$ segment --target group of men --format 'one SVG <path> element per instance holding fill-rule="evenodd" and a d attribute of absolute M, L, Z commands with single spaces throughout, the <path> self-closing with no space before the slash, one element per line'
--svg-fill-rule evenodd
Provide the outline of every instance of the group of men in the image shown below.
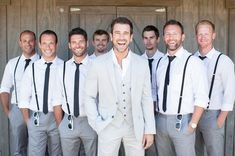
<path fill-rule="evenodd" d="M 42 32 L 39 38 L 39 46 L 42 55 L 40 56 L 35 52 L 36 38 L 35 34 L 31 31 L 26 30 L 21 33 L 19 39 L 19 44 L 22 50 L 22 55 L 12 59 L 7 63 L 1 83 L 1 99 L 4 111 L 9 118 L 15 145 L 15 155 L 35 155 L 39 156 L 52 155 L 76 156 L 80 155 L 93 156 L 117 156 L 122 142 L 125 151 L 121 150 L 120 155 L 133 156 L 174 156 L 203 156 L 204 143 L 209 156 L 224 156 L 224 124 L 229 111 L 232 111 L 235 98 L 235 83 L 234 64 L 226 55 L 214 49 L 213 42 L 215 38 L 215 27 L 213 23 L 207 20 L 200 20 L 195 27 L 196 37 L 199 49 L 196 53 L 192 54 L 182 47 L 185 39 L 184 29 L 181 23 L 175 20 L 170 20 L 165 23 L 163 30 L 163 37 L 166 47 L 166 55 L 157 49 L 160 39 L 159 31 L 154 25 L 149 25 L 144 28 L 142 34 L 143 42 L 146 50 L 140 57 L 128 48 L 133 39 L 133 26 L 131 21 L 123 16 L 112 20 L 110 36 L 105 30 L 97 30 L 93 35 L 93 45 L 96 49 L 90 57 L 87 52 L 88 40 L 86 31 L 79 27 L 70 30 L 68 40 L 68 46 L 73 55 L 71 59 L 65 62 L 56 56 L 56 51 L 58 46 L 56 33 L 50 30 Z M 107 53 L 109 38 L 112 42 L 112 49 Z"/>

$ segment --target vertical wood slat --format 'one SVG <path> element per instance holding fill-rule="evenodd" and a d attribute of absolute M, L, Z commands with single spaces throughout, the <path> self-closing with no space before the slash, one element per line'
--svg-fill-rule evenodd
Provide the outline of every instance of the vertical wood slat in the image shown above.
<path fill-rule="evenodd" d="M 2 80 L 2 76 L 4 71 L 4 69 L 7 59 L 7 44 L 6 46 L 7 40 L 7 19 L 6 14 L 7 16 L 7 10 L 6 6 L 1 6 L 0 4 L 0 29 L 0 45 L 1 43 L 0 50 L 0 55 L 1 53 L 0 62 L 0 80 Z M 5 156 L 9 155 L 9 145 L 8 128 L 8 121 L 6 116 L 3 112 L 2 107 L 0 107 L 0 137 L 1 135 L 0 144 L 0 154 L 1 156 Z M 2 43 L 4 44 L 1 44 Z"/>
<path fill-rule="evenodd" d="M 11 5 L 8 5 L 7 8 L 7 37 L 8 57 L 9 59 L 17 56 L 21 53 L 20 49 L 18 45 L 18 40 L 20 29 L 20 1 L 18 0 L 11 0 Z"/>
<path fill-rule="evenodd" d="M 21 1 L 20 12 L 21 17 L 20 18 L 20 30 L 22 31 L 27 29 L 32 31 L 36 33 L 36 24 L 37 20 L 36 15 L 37 14 L 35 10 L 36 10 L 36 1 L 38 0 L 19 0 Z"/>

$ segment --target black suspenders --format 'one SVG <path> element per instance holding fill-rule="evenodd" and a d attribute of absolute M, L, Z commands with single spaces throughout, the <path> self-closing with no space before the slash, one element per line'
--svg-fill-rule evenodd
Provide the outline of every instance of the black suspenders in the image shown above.
<path fill-rule="evenodd" d="M 16 80 L 15 76 L 16 74 L 16 70 L 18 66 L 19 61 L 21 57 L 20 55 L 16 63 L 14 70 L 14 77 L 13 75 L 14 81 L 15 95 L 16 101 L 16 105 L 18 105 L 18 101 L 17 92 Z"/>
<path fill-rule="evenodd" d="M 35 94 L 35 96 L 37 107 L 38 112 L 39 111 L 39 107 L 38 98 L 36 87 L 35 78 L 35 74 L 34 63 L 32 64 L 32 68 L 33 82 Z"/>
<path fill-rule="evenodd" d="M 189 55 L 191 56 L 188 56 L 187 60 L 186 60 L 183 72 L 182 83 L 181 84 L 181 88 L 179 100 L 178 110 L 177 113 L 180 114 L 182 99 L 183 93 L 184 83 L 185 77 L 186 69 L 188 62 L 189 58 L 193 55 Z"/>
<path fill-rule="evenodd" d="M 223 53 L 220 53 L 217 58 L 214 69 L 211 82 L 210 86 L 209 95 L 209 101 L 211 98 L 211 96 L 214 83 L 215 76 L 218 63 L 219 59 L 222 54 Z M 208 103 L 207 110 L 209 108 L 210 100 Z"/>
<path fill-rule="evenodd" d="M 71 114 L 68 101 L 67 96 L 67 94 L 65 84 L 65 71 L 66 67 L 66 63 L 64 60 L 63 74 L 63 84 L 65 96 L 66 102 L 68 113 L 69 116 Z"/>

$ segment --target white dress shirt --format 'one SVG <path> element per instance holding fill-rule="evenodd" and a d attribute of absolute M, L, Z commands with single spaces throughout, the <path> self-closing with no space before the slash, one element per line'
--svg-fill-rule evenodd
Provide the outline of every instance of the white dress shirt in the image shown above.
<path fill-rule="evenodd" d="M 231 59 L 227 56 L 226 55 L 222 55 L 219 59 L 216 71 L 215 78 L 212 91 L 209 107 L 210 110 L 232 111 L 235 99 L 235 79 L 234 68 L 234 64 Z M 207 53 L 206 57 L 203 61 L 207 69 L 208 83 L 210 88 L 213 73 L 214 71 L 215 65 L 217 58 L 220 53 L 220 52 L 214 49 L 214 48 L 209 52 Z M 195 54 L 196 56 L 200 56 L 200 54 L 198 50 Z M 209 96 L 209 91 L 208 94 Z"/>
<path fill-rule="evenodd" d="M 74 80 L 75 76 L 76 66 L 74 62 L 75 61 L 74 58 L 72 58 L 66 62 L 65 77 L 65 85 L 67 96 L 68 101 L 69 105 L 70 113 L 72 116 L 74 112 Z M 86 116 L 84 105 L 85 105 L 83 97 L 84 97 L 84 90 L 87 73 L 89 67 L 91 62 L 91 60 L 88 55 L 80 62 L 82 63 L 79 67 L 79 112 L 79 116 Z M 63 83 L 63 71 L 64 65 L 60 65 L 57 70 L 57 73 L 55 91 L 53 94 L 53 106 L 62 105 L 62 107 L 63 111 L 67 114 L 69 114 L 68 112 L 65 95 Z"/>
<path fill-rule="evenodd" d="M 122 65 L 120 66 L 117 59 L 115 54 L 113 50 L 113 48 L 110 52 L 112 53 L 112 55 L 114 66 L 115 71 L 117 71 L 121 77 L 122 80 L 126 74 L 127 70 L 129 67 L 130 66 L 131 52 L 129 51 L 126 57 L 127 58 L 122 59 Z"/>
<path fill-rule="evenodd" d="M 7 65 L 6 65 L 2 80 L 1 84 L 0 93 L 1 93 L 5 92 L 10 93 L 12 88 L 13 88 L 11 98 L 11 102 L 12 104 L 16 104 L 16 98 L 15 91 L 17 94 L 17 98 L 19 103 L 20 86 L 21 80 L 24 72 L 25 62 L 26 57 L 22 54 L 22 55 L 14 58 L 8 61 Z M 35 54 L 31 57 L 29 58 L 31 59 L 30 64 L 31 64 L 40 58 L 41 57 L 37 54 Z M 16 67 L 15 78 L 16 82 L 14 82 L 14 73 Z M 16 66 L 18 59 L 20 60 L 19 61 L 17 67 Z M 18 58 L 20 57 L 20 59 Z M 16 87 L 15 85 L 16 83 Z M 16 88 L 16 92 L 15 90 Z"/>
<path fill-rule="evenodd" d="M 152 63 L 152 79 L 151 83 L 152 81 L 151 85 L 152 95 L 153 101 L 157 101 L 157 94 L 156 79 L 156 75 L 155 77 L 156 73 L 156 70 L 159 59 L 163 57 L 164 55 L 163 53 L 158 50 L 157 50 L 153 56 L 152 58 L 148 58 L 147 53 L 146 55 L 146 50 L 145 52 L 142 56 L 147 59 L 154 59 Z"/>
<path fill-rule="evenodd" d="M 33 82 L 32 65 L 30 65 L 26 70 L 22 78 L 22 82 L 20 88 L 21 90 L 19 98 L 19 108 L 27 108 L 33 111 L 38 111 L 37 106 L 35 95 L 34 85 Z M 37 61 L 34 63 L 34 67 L 35 81 L 37 94 L 38 96 L 39 112 L 42 112 L 43 108 L 43 101 L 44 85 L 45 73 L 47 66 L 48 65 L 44 63 L 46 62 L 43 57 L 41 59 Z M 49 61 L 53 63 L 50 67 L 49 83 L 48 98 L 48 110 L 49 112 L 53 112 L 53 111 L 52 99 L 53 91 L 55 91 L 55 78 L 58 74 L 56 68 L 61 64 L 63 64 L 63 60 L 62 60 L 57 57 L 52 61 Z"/>
<path fill-rule="evenodd" d="M 166 70 L 168 65 L 168 53 L 160 61 L 156 76 L 157 76 L 158 95 L 159 101 L 159 111 L 164 114 L 173 115 L 177 114 L 179 102 L 179 98 L 180 94 L 183 75 L 183 71 L 187 58 L 191 54 L 181 47 L 175 54 L 176 58 L 171 62 L 170 75 L 170 82 L 168 86 L 167 99 L 166 107 L 167 107 L 166 113 L 162 109 L 163 94 L 165 79 Z M 208 95 L 208 86 L 207 79 L 206 70 L 202 62 L 199 58 L 193 56 L 189 59 L 186 70 L 184 85 L 181 109 L 180 113 L 183 114 L 193 113 L 195 105 L 201 107 L 206 108 L 207 104 L 209 100 Z"/>
<path fill-rule="evenodd" d="M 95 59 L 97 56 L 96 57 L 95 53 L 94 53 L 88 57 L 91 59 Z"/>

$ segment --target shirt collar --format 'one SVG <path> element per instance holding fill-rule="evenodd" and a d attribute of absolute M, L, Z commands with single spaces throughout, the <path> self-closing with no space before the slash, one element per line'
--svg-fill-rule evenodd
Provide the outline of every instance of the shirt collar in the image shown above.
<path fill-rule="evenodd" d="M 54 63 L 55 65 L 57 61 L 56 61 L 58 57 L 56 56 L 52 61 L 48 61 L 53 63 L 51 64 L 53 65 Z M 42 64 L 46 64 L 44 63 L 47 62 L 43 57 L 41 57 L 40 61 Z"/>
<path fill-rule="evenodd" d="M 80 62 L 84 65 L 87 65 L 89 61 L 89 56 L 87 54 L 86 57 Z M 73 64 L 74 64 L 75 60 L 73 56 L 70 60 L 70 63 Z"/>
<path fill-rule="evenodd" d="M 29 58 L 29 59 L 33 60 L 35 60 L 40 57 L 38 55 L 36 52 L 34 55 Z M 23 60 L 28 59 L 28 58 L 25 57 L 23 53 L 22 56 Z"/>
<path fill-rule="evenodd" d="M 178 58 L 182 57 L 184 52 L 184 50 L 183 45 L 181 48 L 177 50 L 177 52 L 173 55 L 176 56 Z M 169 53 L 167 52 L 166 56 L 169 56 Z"/>
<path fill-rule="evenodd" d="M 205 56 L 210 59 L 211 59 L 216 52 L 216 49 L 215 51 L 214 46 Z M 196 53 L 197 56 L 202 56 L 198 50 Z"/>
<path fill-rule="evenodd" d="M 118 63 L 116 56 L 113 50 L 112 48 L 111 53 L 114 64 L 120 66 Z M 123 61 L 130 62 L 131 56 L 131 50 L 129 50 L 127 55 L 126 58 L 123 59 Z"/>
<path fill-rule="evenodd" d="M 158 59 L 159 56 L 157 55 L 161 52 L 157 49 L 154 55 L 150 58 L 148 58 L 147 53 L 145 50 L 144 57 L 147 59 L 155 59 L 153 60 Z"/>

